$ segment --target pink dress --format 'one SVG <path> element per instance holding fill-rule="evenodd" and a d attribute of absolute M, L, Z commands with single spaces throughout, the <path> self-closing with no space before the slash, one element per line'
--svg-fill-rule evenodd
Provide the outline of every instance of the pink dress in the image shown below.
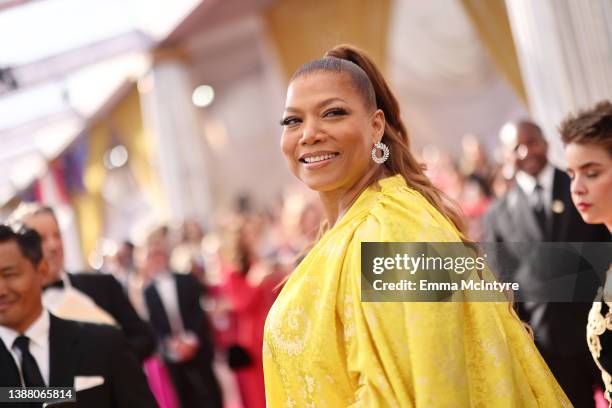
<path fill-rule="evenodd" d="M 160 408 L 180 408 L 177 396 L 166 368 L 161 359 L 157 355 L 147 359 L 144 363 L 144 370 L 151 390 Z"/>
<path fill-rule="evenodd" d="M 266 408 L 262 360 L 263 332 L 265 322 L 268 312 L 280 290 L 279 285 L 283 278 L 280 274 L 270 275 L 265 278 L 256 286 L 251 284 L 242 273 L 227 269 L 225 279 L 221 289 L 231 305 L 234 330 L 233 341 L 246 349 L 252 360 L 252 364 L 248 367 L 238 369 L 236 373 L 243 403 L 245 408 Z"/>

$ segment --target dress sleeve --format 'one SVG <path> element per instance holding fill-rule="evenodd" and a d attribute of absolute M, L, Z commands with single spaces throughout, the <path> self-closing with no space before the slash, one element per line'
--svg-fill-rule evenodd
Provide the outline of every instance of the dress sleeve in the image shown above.
<path fill-rule="evenodd" d="M 470 406 L 467 366 L 471 363 L 465 358 L 461 303 L 373 302 L 361 302 L 361 241 L 408 241 L 407 237 L 387 237 L 388 227 L 383 226 L 374 218 L 368 218 L 356 232 L 349 246 L 342 268 L 337 307 L 339 318 L 342 323 L 348 372 L 355 386 L 354 402 L 350 407 L 451 407 Z"/>

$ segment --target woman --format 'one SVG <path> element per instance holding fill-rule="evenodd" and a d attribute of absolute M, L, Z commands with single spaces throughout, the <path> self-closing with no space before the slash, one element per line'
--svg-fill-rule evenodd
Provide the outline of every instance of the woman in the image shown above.
<path fill-rule="evenodd" d="M 272 265 L 260 256 L 257 246 L 262 238 L 260 221 L 252 216 L 238 221 L 229 232 L 227 261 L 223 264 L 224 275 L 221 291 L 228 301 L 231 309 L 233 330 L 228 356 L 230 365 L 236 373 L 244 408 L 266 408 L 264 388 L 262 357 L 263 330 L 266 317 L 278 293 L 277 287 L 285 275 L 278 266 Z"/>
<path fill-rule="evenodd" d="M 560 126 L 561 137 L 564 143 L 568 167 L 567 171 L 572 181 L 571 187 L 572 199 L 586 224 L 604 224 L 612 233 L 612 160 L 612 105 L 609 100 L 598 104 L 593 108 L 567 118 Z M 589 348 L 597 365 L 600 369 L 605 386 L 605 398 L 611 403 L 612 385 L 612 332 L 612 314 L 610 310 L 612 303 L 612 279 L 606 279 L 606 283 L 593 305 L 589 314 L 587 328 L 587 339 Z M 612 267 L 607 274 L 612 273 Z"/>
<path fill-rule="evenodd" d="M 365 303 L 360 301 L 360 253 L 362 241 L 461 242 L 463 226 L 459 215 L 446 204 L 439 191 L 433 187 L 410 152 L 408 136 L 400 117 L 398 103 L 376 67 L 361 51 L 349 46 L 338 46 L 327 53 L 326 57 L 306 64 L 295 73 L 289 84 L 284 116 L 281 148 L 294 175 L 320 196 L 326 215 L 325 232 L 287 281 L 268 316 L 265 329 L 263 354 L 267 403 L 269 407 L 336 407 L 357 406 L 374 407 L 571 406 L 539 354 L 526 330 L 506 303 L 427 303 L 405 302 Z"/>

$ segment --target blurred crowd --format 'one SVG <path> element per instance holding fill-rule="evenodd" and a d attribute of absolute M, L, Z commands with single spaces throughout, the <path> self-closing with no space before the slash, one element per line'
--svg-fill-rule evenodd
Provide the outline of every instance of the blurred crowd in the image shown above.
<path fill-rule="evenodd" d="M 266 317 L 284 282 L 320 233 L 323 211 L 317 197 L 301 190 L 285 193 L 271 208 L 256 208 L 248 196 L 239 197 L 233 210 L 227 212 L 205 228 L 198 220 L 186 220 L 177 224 L 158 224 L 141 233 L 141 242 L 105 242 L 102 265 L 96 265 L 103 275 L 112 275 L 120 285 L 125 296 L 141 320 L 148 323 L 154 334 L 156 344 L 154 353 L 142 344 L 142 340 L 132 339 L 142 359 L 149 386 L 159 406 L 169 408 L 199 406 L 198 401 L 209 401 L 211 406 L 241 408 L 264 408 L 265 402 L 262 357 L 263 334 Z M 546 150 L 532 148 L 522 153 L 501 143 L 499 152 L 489 153 L 477 135 L 468 134 L 462 139 L 460 156 L 455 157 L 436 146 L 425 146 L 419 154 L 430 178 L 461 210 L 467 221 L 470 238 L 475 241 L 485 240 L 483 219 L 494 199 L 504 197 L 513 185 L 518 163 L 536 159 L 545 161 Z M 61 317 L 88 321 L 119 321 L 129 341 L 130 331 L 120 315 L 113 315 L 113 304 L 101 311 L 91 309 L 91 304 L 78 297 L 84 294 L 98 304 L 96 290 L 80 284 L 78 276 L 63 270 L 63 251 L 58 223 L 50 209 L 24 203 L 13 217 L 41 233 L 45 255 L 53 270 L 52 279 L 76 290 L 63 309 L 49 300 L 50 291 L 46 288 L 43 297 L 47 308 Z M 66 310 L 79 311 L 80 315 L 64 314 Z M 140 337 L 147 337 L 143 328 Z"/>
<path fill-rule="evenodd" d="M 154 284 L 159 274 L 168 270 L 194 278 L 201 291 L 201 305 L 206 314 L 207 325 L 214 347 L 213 369 L 221 388 L 225 407 L 265 407 L 262 359 L 263 328 L 267 314 L 281 288 L 283 282 L 299 261 L 305 248 L 316 238 L 321 222 L 322 210 L 318 201 L 302 192 L 288 195 L 273 208 L 262 210 L 255 210 L 246 196 L 237 200 L 235 210 L 221 217 L 217 224 L 205 231 L 201 224 L 193 219 L 174 225 L 160 225 L 147 232 L 145 241 L 138 246 L 128 240 L 108 246 L 115 249 L 104 256 L 101 271 L 111 274 L 119 281 L 133 306 L 143 319 L 155 324 L 150 305 L 147 301 L 147 288 Z M 154 360 L 145 367 L 150 380 L 157 379 L 151 386 L 160 406 L 173 407 L 181 399 L 176 385 L 172 383 L 161 360 Z M 164 241 L 163 251 L 155 242 Z"/>

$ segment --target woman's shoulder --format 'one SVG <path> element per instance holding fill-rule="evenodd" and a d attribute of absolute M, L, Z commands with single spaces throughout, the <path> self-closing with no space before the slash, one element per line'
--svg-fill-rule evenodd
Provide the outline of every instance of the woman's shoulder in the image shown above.
<path fill-rule="evenodd" d="M 401 175 L 397 175 L 383 179 L 378 182 L 379 187 L 373 194 L 375 199 L 370 200 L 370 205 L 355 225 L 355 231 L 354 238 L 360 241 L 403 242 L 437 242 L 460 241 L 459 235 L 455 227 L 436 209 L 432 206 L 422 194 L 408 186 Z"/>

